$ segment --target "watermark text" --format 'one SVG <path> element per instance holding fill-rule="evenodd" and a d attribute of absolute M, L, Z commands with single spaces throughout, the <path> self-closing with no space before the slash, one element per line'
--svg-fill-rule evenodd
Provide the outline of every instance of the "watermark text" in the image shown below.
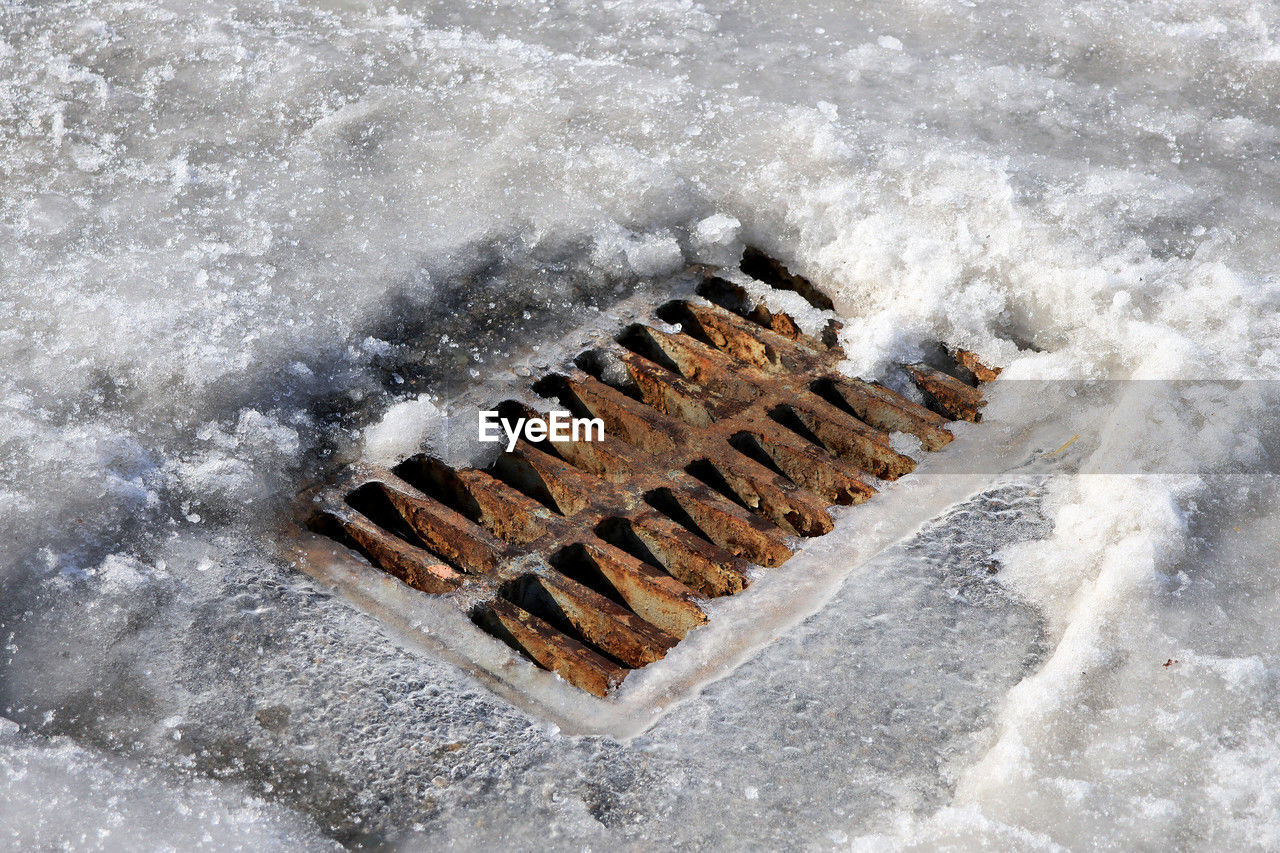
<path fill-rule="evenodd" d="M 566 411 L 556 410 L 549 412 L 545 418 L 518 418 L 513 421 L 502 417 L 495 410 L 484 410 L 479 413 L 478 428 L 478 441 L 489 443 L 505 441 L 507 452 L 512 451 L 521 437 L 531 442 L 550 441 L 555 442 L 602 441 L 605 433 L 603 420 L 599 418 L 579 418 Z"/>

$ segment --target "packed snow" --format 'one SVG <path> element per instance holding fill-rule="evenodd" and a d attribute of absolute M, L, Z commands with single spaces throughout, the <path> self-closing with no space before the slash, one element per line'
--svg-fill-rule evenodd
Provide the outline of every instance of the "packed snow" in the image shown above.
<path fill-rule="evenodd" d="M 1280 7 L 1258 0 L 1044 3 L 1003 0 L 875 0 L 857 5 L 754 1 L 435 2 L 22 2 L 0 6 L 0 584 L 0 844 L 81 849 L 324 849 L 335 844 L 475 848 L 753 847 L 816 848 L 1280 847 L 1280 668 L 1280 500 L 1274 473 L 1279 347 Z M 848 539 L 843 581 L 812 614 L 631 739 L 572 735 L 503 701 L 453 663 L 402 649 L 376 622 L 298 572 L 287 557 L 296 494 L 347 458 L 393 459 L 408 446 L 450 446 L 452 401 L 516 366 L 552 364 L 569 329 L 615 326 L 617 304 L 652 301 L 655 282 L 693 262 L 729 264 L 746 242 L 764 248 L 827 289 L 843 319 L 849 372 L 874 378 L 941 339 L 1006 368 L 991 390 L 990 427 L 1036 421 L 1038 458 L 982 461 L 984 485 L 870 560 Z"/>

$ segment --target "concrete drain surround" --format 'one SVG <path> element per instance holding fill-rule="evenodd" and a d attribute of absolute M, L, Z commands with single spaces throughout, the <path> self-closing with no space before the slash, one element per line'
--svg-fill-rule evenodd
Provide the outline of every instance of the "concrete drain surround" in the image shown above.
<path fill-rule="evenodd" d="M 839 372 L 838 321 L 828 317 L 823 330 L 807 335 L 798 319 L 748 295 L 762 284 L 798 294 L 817 310 L 830 311 L 827 295 L 758 251 L 747 250 L 740 271 L 755 280 L 750 286 L 700 271 L 695 295 L 663 304 L 649 321 L 626 325 L 608 345 L 585 350 L 567 369 L 544 376 L 533 385 L 539 399 L 606 424 L 603 441 L 529 441 L 523 438 L 487 468 L 453 468 L 430 456 L 415 456 L 390 469 L 357 464 L 311 497 L 310 528 L 333 541 L 303 546 L 301 565 L 383 619 L 405 639 L 427 645 L 506 688 L 498 691 L 561 719 L 591 717 L 591 700 L 576 702 L 531 673 L 534 664 L 609 704 L 628 675 L 661 659 L 706 624 L 719 599 L 741 593 L 760 569 L 776 569 L 791 559 L 799 537 L 818 537 L 833 530 L 830 506 L 860 504 L 877 494 L 877 484 L 907 475 L 917 464 L 890 442 L 893 431 L 915 436 L 923 449 L 936 452 L 952 440 L 949 422 L 981 420 L 982 385 L 997 374 L 968 352 L 939 350 L 937 359 L 902 367 L 928 404 L 922 406 L 882 384 L 851 378 Z M 496 406 L 505 418 L 547 418 L 538 408 L 512 398 Z M 524 661 L 496 652 L 480 631 L 514 649 Z M 363 555 L 371 566 L 352 558 L 346 547 Z"/>

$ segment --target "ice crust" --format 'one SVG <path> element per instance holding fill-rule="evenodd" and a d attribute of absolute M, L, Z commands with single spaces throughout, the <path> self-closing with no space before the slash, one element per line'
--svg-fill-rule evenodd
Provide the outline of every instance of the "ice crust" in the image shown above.
<path fill-rule="evenodd" d="M 280 555 L 296 491 L 350 455 L 386 460 L 452 429 L 442 401 L 464 398 L 507 365 L 550 366 L 568 329 L 615 326 L 611 307 L 688 262 L 723 263 L 752 242 L 819 283 L 834 297 L 851 373 L 872 377 L 943 339 L 1006 367 L 987 413 L 992 425 L 1019 423 L 1029 408 L 1000 404 L 999 384 L 1036 379 L 1278 379 L 1277 7 L 1247 0 L 1051 5 L 930 0 L 823 8 L 791 2 L 335 3 L 96 1 L 0 7 L 0 567 L 0 838 L 14 846 L 315 848 L 329 843 L 518 848 L 693 847 L 1276 847 L 1280 841 L 1273 781 L 1280 770 L 1280 590 L 1274 476 L 1276 409 L 1252 389 L 1141 383 L 1081 392 L 1079 409 L 1034 435 L 1045 452 L 1086 434 L 1036 477 L 997 474 L 1026 460 L 993 460 L 983 491 L 850 574 L 825 607 L 631 741 L 569 736 L 503 702 L 452 664 L 398 649 L 376 623 L 298 575 Z"/>

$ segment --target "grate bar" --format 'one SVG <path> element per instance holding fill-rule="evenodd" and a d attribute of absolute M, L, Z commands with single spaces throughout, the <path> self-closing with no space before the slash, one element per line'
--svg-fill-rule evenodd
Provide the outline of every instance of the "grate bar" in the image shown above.
<path fill-rule="evenodd" d="M 484 574 L 493 572 L 503 563 L 505 546 L 486 530 L 459 513 L 414 488 L 389 472 L 378 472 L 376 481 L 406 522 L 428 547 L 468 571 Z"/>
<path fill-rule="evenodd" d="M 917 436 L 927 450 L 937 451 L 953 440 L 953 436 L 945 427 L 945 418 L 877 383 L 841 377 L 832 377 L 815 383 L 832 391 L 861 421 L 884 432 L 898 431 Z"/>
<path fill-rule="evenodd" d="M 490 633 L 503 639 L 527 654 L 542 667 L 552 671 L 579 687 L 598 696 L 604 696 L 622 682 L 628 671 L 625 667 L 611 661 L 557 630 L 543 620 L 499 597 L 479 608 L 476 621 Z"/>
<path fill-rule="evenodd" d="M 554 572 L 529 577 L 528 588 L 538 590 L 580 634 L 602 650 L 633 669 L 661 659 L 676 643 L 677 639 L 604 596 L 568 577 Z"/>
<path fill-rule="evenodd" d="M 981 391 L 927 364 L 919 363 L 905 367 L 918 386 L 929 395 L 937 408 L 948 417 L 974 422 L 980 422 L 981 418 L 980 408 L 985 405 Z"/>
<path fill-rule="evenodd" d="M 841 491 L 834 491 L 831 500 L 825 500 L 817 494 L 744 455 L 734 454 L 706 459 L 747 505 L 768 518 L 781 528 L 808 537 L 822 535 L 831 531 L 834 525 L 827 511 L 829 504 L 844 501 Z M 797 471 L 797 475 L 813 473 Z"/>

